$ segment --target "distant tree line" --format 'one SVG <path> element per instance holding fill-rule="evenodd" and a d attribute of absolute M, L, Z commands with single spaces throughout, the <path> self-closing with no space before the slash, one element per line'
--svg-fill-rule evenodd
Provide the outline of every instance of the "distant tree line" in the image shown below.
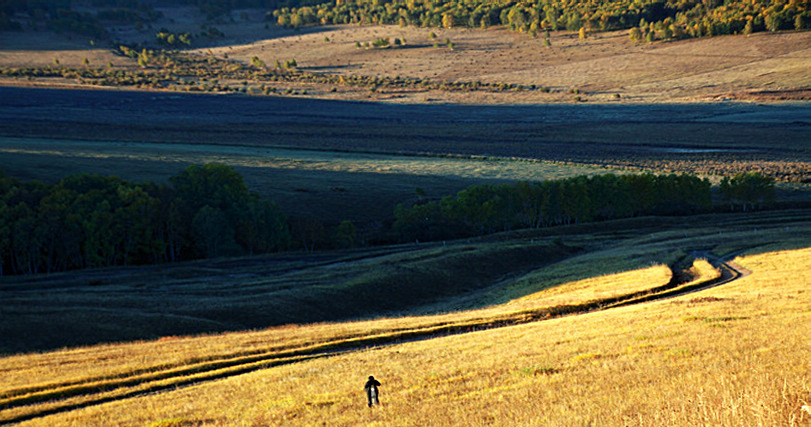
<path fill-rule="evenodd" d="M 526 228 L 535 228 L 646 215 L 681 215 L 707 211 L 711 206 L 711 182 L 691 175 L 655 175 L 651 174 L 580 176 L 564 180 L 491 185 L 475 185 L 440 200 L 425 200 L 425 192 L 418 192 L 422 200 L 410 206 L 397 205 L 392 226 L 366 234 L 347 220 L 331 227 L 315 216 L 288 218 L 277 206 L 248 191 L 241 175 L 227 165 L 209 164 L 190 166 L 169 179 L 169 185 L 129 182 L 118 178 L 84 174 L 69 176 L 53 185 L 10 178 L 0 171 L 0 275 L 48 273 L 78 269 L 121 265 L 154 264 L 212 257 L 248 255 L 293 249 L 314 250 L 329 248 L 346 248 L 367 244 L 367 236 L 380 242 L 451 239 Z M 722 200 L 734 210 L 753 210 L 774 201 L 774 179 L 754 172 L 722 179 L 719 189 Z"/>
<path fill-rule="evenodd" d="M 228 166 L 210 164 L 203 166 L 191 166 L 170 179 L 170 185 L 128 182 L 115 177 L 82 174 L 70 176 L 51 186 L 38 181 L 23 182 L 0 173 L 0 274 L 35 274 L 105 266 L 158 263 L 207 257 L 263 253 L 287 249 L 291 240 L 286 218 L 275 205 L 248 191 L 241 176 Z"/>
<path fill-rule="evenodd" d="M 731 177 L 724 177 L 720 183 L 719 188 L 722 199 L 729 204 L 731 210 L 739 209 L 743 211 L 754 210 L 774 202 L 775 197 L 774 188 L 774 180 L 770 177 L 754 172 L 749 172 L 735 175 Z"/>
<path fill-rule="evenodd" d="M 630 36 L 648 40 L 706 36 L 808 28 L 811 18 L 808 2 L 776 0 L 729 1 L 711 0 L 536 0 L 531 2 L 512 0 L 496 2 L 481 0 L 336 0 L 316 5 L 303 4 L 299 7 L 283 7 L 272 12 L 267 16 L 283 26 L 294 27 L 335 24 L 381 24 L 426 27 L 454 27 L 483 28 L 498 25 L 505 26 L 513 30 L 537 35 L 540 31 L 565 29 L 576 31 L 582 28 L 592 31 L 635 29 Z"/>
<path fill-rule="evenodd" d="M 92 0 L 89 4 L 98 9 L 96 13 L 80 12 L 72 8 L 77 2 L 69 0 L 0 0 L 0 30 L 22 30 L 21 23 L 11 18 L 18 14 L 26 15 L 32 24 L 45 24 L 50 30 L 76 33 L 98 38 L 102 38 L 108 35 L 102 23 L 126 24 L 135 25 L 137 29 L 142 29 L 161 17 L 162 13 L 154 8 L 157 2 L 148 0 Z M 323 1 L 291 0 L 164 0 L 160 3 L 165 6 L 197 6 L 209 20 L 222 20 L 232 9 L 259 8 L 269 10 L 294 5 L 298 6 Z"/>
<path fill-rule="evenodd" d="M 394 227 L 403 240 L 431 240 L 481 235 L 495 232 L 526 228 L 537 228 L 576 223 L 654 214 L 674 215 L 695 213 L 707 210 L 711 204 L 711 185 L 709 181 L 688 175 L 620 175 L 608 174 L 590 177 L 582 176 L 555 181 L 533 182 L 518 182 L 514 184 L 475 185 L 438 201 L 430 201 L 407 207 L 400 205 L 396 207 Z"/>
<path fill-rule="evenodd" d="M 0 0 L 0 30 L 21 30 L 23 25 L 12 19 L 15 15 L 20 14 L 28 17 L 28 23 L 33 26 L 43 25 L 48 29 L 58 32 L 69 32 L 101 39 L 109 35 L 103 23 L 126 24 L 134 25 L 140 29 L 159 18 L 163 15 L 154 9 L 151 3 L 134 0 L 93 0 L 92 5 L 101 9 L 94 13 L 73 10 L 73 2 L 69 0 Z"/>
<path fill-rule="evenodd" d="M 513 0 L 494 2 L 482 0 L 337 0 L 330 2 L 318 0 L 167 0 L 162 4 L 196 6 L 211 20 L 223 20 L 233 9 L 258 8 L 273 10 L 267 16 L 281 25 L 292 27 L 334 24 L 381 24 L 428 27 L 485 27 L 502 25 L 514 30 L 537 35 L 540 31 L 566 29 L 574 31 L 584 28 L 590 31 L 629 29 L 630 38 L 638 40 L 652 40 L 810 28 L 811 16 L 807 1 L 791 0 L 611 0 L 536 0 L 532 2 Z M 107 35 L 101 21 L 134 24 L 140 28 L 162 16 L 153 7 L 154 2 L 139 0 L 93 0 L 91 4 L 101 10 L 96 14 L 74 11 L 70 0 L 0 0 L 0 30 L 21 29 L 20 23 L 11 19 L 17 13 L 27 14 L 33 22 L 46 22 L 51 30 L 68 31 L 100 38 Z"/>

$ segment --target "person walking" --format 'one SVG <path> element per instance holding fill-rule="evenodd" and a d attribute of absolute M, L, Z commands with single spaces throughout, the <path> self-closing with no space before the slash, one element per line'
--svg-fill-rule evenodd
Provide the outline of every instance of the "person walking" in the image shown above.
<path fill-rule="evenodd" d="M 369 376 L 364 388 L 367 394 L 368 406 L 371 407 L 375 404 L 379 405 L 378 393 L 379 393 L 378 387 L 382 384 L 373 377 L 374 376 Z"/>

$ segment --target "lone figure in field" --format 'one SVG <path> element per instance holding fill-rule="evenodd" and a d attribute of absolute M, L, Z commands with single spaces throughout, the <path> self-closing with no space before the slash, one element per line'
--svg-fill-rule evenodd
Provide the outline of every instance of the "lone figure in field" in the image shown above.
<path fill-rule="evenodd" d="M 371 407 L 375 404 L 379 405 L 378 392 L 378 388 L 381 384 L 373 376 L 369 376 L 364 388 L 367 394 L 368 406 Z"/>

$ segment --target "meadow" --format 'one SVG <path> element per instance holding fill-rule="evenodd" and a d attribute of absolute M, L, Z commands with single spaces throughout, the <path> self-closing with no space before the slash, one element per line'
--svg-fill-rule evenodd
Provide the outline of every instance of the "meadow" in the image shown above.
<path fill-rule="evenodd" d="M 785 327 L 809 322 L 807 213 L 730 218 L 719 224 L 657 232 L 579 230 L 554 237 L 569 242 L 594 242 L 592 249 L 523 275 L 511 283 L 481 291 L 482 300 L 505 302 L 433 315 L 419 314 L 346 322 L 285 326 L 248 332 L 166 338 L 3 357 L 1 416 L 31 425 L 354 425 L 362 424 L 435 425 L 481 424 L 638 425 L 805 425 L 810 419 L 799 407 L 808 403 L 808 344 L 802 328 Z M 671 259 L 687 275 L 678 286 L 711 285 L 692 292 L 637 304 L 617 304 L 617 298 L 639 298 L 672 281 Z M 383 382 L 380 408 L 366 408 L 361 385 L 371 373 Z M 721 275 L 715 256 L 736 261 L 731 265 L 742 274 L 734 280 L 711 287 Z M 492 237 L 503 242 L 530 237 L 520 233 Z M 374 258 L 351 262 L 368 271 L 374 264 Z"/>
<path fill-rule="evenodd" d="M 624 31 L 593 32 L 581 39 L 575 31 L 554 31 L 546 41 L 504 28 L 475 29 L 345 25 L 290 30 L 267 24 L 257 10 L 235 11 L 215 27 L 196 7 L 163 8 L 151 23 L 175 33 L 205 31 L 222 34 L 183 50 L 154 48 L 155 30 L 121 23 L 108 29 L 116 44 L 33 29 L 0 32 L 0 166 L 10 177 L 54 183 L 78 171 L 162 183 L 188 165 L 215 162 L 235 167 L 251 189 L 297 219 L 317 218 L 329 227 L 350 219 L 363 231 L 358 247 L 203 260 L 151 266 L 90 269 L 49 275 L 0 277 L 0 424 L 101 426 L 428 425 L 809 425 L 811 354 L 804 325 L 811 323 L 809 190 L 811 157 L 808 143 L 809 31 L 794 31 L 637 43 Z M 715 210 L 700 215 L 643 217 L 507 232 L 466 239 L 392 245 L 388 230 L 395 206 L 435 201 L 471 185 L 557 179 L 609 172 L 690 173 L 719 184 L 723 177 L 754 171 L 777 180 L 777 202 L 771 211 L 731 212 L 714 192 Z M 381 380 L 381 407 L 367 408 L 361 386 L 369 374 Z M 400 39 L 399 47 L 371 48 L 371 41 Z"/>
<path fill-rule="evenodd" d="M 214 60 L 223 64 L 217 73 L 181 70 L 170 74 L 158 59 L 142 68 L 136 58 L 120 54 L 119 45 L 89 44 L 86 37 L 65 37 L 49 32 L 1 32 L 0 79 L 6 85 L 63 87 L 67 88 L 118 87 L 202 92 L 267 94 L 271 97 L 312 98 L 418 104 L 457 103 L 465 104 L 622 103 L 712 102 L 729 100 L 770 102 L 808 99 L 808 31 L 778 32 L 641 43 L 629 40 L 627 30 L 598 32 L 580 40 L 577 31 L 561 30 L 552 32 L 551 47 L 544 46 L 544 40 L 496 26 L 487 29 L 402 27 L 386 25 L 342 25 L 292 30 L 266 24 L 262 15 L 251 15 L 216 24 L 226 35 L 217 40 L 199 41 L 194 47 L 181 50 L 201 61 Z M 209 22 L 192 8 L 164 9 L 166 16 L 154 24 L 177 32 L 196 32 Z M 174 50 L 155 45 L 155 31 L 123 29 L 118 26 L 115 40 L 126 45 L 151 47 L 159 57 L 161 50 Z M 382 49 L 357 47 L 382 38 L 408 40 L 403 47 Z M 296 73 L 276 68 L 274 62 L 296 60 Z M 445 39 L 454 42 L 452 51 L 445 46 Z"/>

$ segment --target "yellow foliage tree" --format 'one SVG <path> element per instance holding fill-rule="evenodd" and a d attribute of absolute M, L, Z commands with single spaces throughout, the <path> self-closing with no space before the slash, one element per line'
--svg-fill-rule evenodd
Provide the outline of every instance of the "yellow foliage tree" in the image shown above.
<path fill-rule="evenodd" d="M 452 28 L 454 25 L 454 18 L 452 14 L 447 13 L 443 15 L 442 20 L 442 26 L 445 28 Z"/>

